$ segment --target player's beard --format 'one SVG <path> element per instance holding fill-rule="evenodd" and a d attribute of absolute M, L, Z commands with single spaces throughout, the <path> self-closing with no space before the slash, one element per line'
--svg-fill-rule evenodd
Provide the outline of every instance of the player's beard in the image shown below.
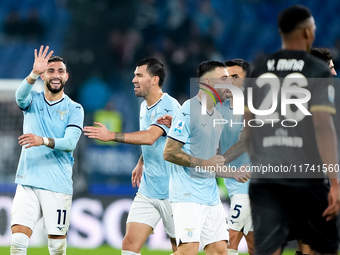
<path fill-rule="evenodd" d="M 66 82 L 63 82 L 60 78 L 60 86 L 57 88 L 52 88 L 51 84 L 51 80 L 47 82 L 46 81 L 46 85 L 48 89 L 48 90 L 54 94 L 56 94 L 63 90 L 65 83 Z"/>

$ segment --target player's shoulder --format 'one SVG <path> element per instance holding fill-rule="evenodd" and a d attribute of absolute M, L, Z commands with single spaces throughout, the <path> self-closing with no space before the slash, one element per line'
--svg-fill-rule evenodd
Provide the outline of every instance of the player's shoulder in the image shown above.
<path fill-rule="evenodd" d="M 161 102 L 162 105 L 171 106 L 179 108 L 180 106 L 179 102 L 173 97 L 171 96 L 167 93 L 163 93 L 162 99 Z"/>
<path fill-rule="evenodd" d="M 81 104 L 77 102 L 76 102 L 73 100 L 67 95 L 65 95 L 65 103 L 67 103 L 71 109 L 72 108 L 78 109 L 84 111 L 84 110 Z"/>
<path fill-rule="evenodd" d="M 190 108 L 192 107 L 190 107 L 193 102 L 193 100 L 191 99 L 189 99 L 185 101 L 180 108 L 180 109 L 184 110 L 188 110 L 190 113 Z"/>
<path fill-rule="evenodd" d="M 38 92 L 40 91 L 33 91 L 32 89 L 31 93 L 32 97 L 39 97 L 43 99 L 44 97 L 44 92 L 42 91 Z"/>
<path fill-rule="evenodd" d="M 175 115 L 176 118 L 181 118 L 190 117 L 190 100 L 188 100 L 184 102 L 179 108 Z"/>
<path fill-rule="evenodd" d="M 292 72 L 298 72 L 303 73 L 305 77 L 309 78 L 320 77 L 330 77 L 330 72 L 328 66 L 322 61 L 312 56 L 307 52 L 303 51 L 289 50 L 279 50 L 279 51 L 269 54 L 258 56 L 251 64 L 248 71 L 247 76 L 250 77 L 256 77 L 263 73 L 270 72 L 276 73 L 280 76 Z"/>
<path fill-rule="evenodd" d="M 214 118 L 221 119 L 223 119 L 223 117 L 221 113 L 221 109 L 222 111 L 221 107 L 220 109 L 216 109 L 215 107 L 213 114 Z"/>
<path fill-rule="evenodd" d="M 325 62 L 309 54 L 308 55 L 306 58 L 306 68 L 308 68 L 308 70 L 312 70 L 312 72 L 310 76 L 308 77 L 323 78 L 327 78 L 332 77 L 329 67 Z M 313 77 L 312 75 L 313 73 Z"/>

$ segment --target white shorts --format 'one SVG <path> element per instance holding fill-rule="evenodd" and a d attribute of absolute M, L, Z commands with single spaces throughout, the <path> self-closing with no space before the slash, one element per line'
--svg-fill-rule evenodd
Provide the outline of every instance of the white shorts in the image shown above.
<path fill-rule="evenodd" d="M 28 227 L 33 231 L 39 219 L 43 218 L 43 223 L 45 231 L 50 235 L 66 235 L 70 222 L 70 212 L 72 201 L 72 196 L 67 194 L 53 192 L 28 186 L 18 185 L 16 191 L 13 201 L 13 204 L 11 216 L 11 226 L 16 225 L 22 225 Z"/>
<path fill-rule="evenodd" d="M 157 199 L 149 198 L 137 192 L 136 197 L 135 197 L 128 215 L 127 222 L 125 223 L 134 222 L 146 224 L 152 227 L 154 230 L 160 219 L 162 219 L 165 231 L 170 237 L 175 238 L 175 233 L 174 224 L 171 205 L 168 199 Z"/>
<path fill-rule="evenodd" d="M 181 203 L 172 203 L 172 206 L 175 224 L 177 246 L 181 243 L 200 242 L 203 248 L 207 245 L 213 243 L 224 240 L 229 241 L 228 227 L 226 222 L 226 218 L 224 209 L 221 203 L 217 205 L 211 206 L 188 202 Z"/>
<path fill-rule="evenodd" d="M 231 203 L 229 212 L 228 217 L 228 224 L 230 229 L 237 231 L 241 231 L 246 235 L 247 235 L 249 231 L 253 231 L 253 225 L 252 221 L 250 204 L 249 195 L 247 194 L 235 194 L 235 195 L 231 197 Z"/>

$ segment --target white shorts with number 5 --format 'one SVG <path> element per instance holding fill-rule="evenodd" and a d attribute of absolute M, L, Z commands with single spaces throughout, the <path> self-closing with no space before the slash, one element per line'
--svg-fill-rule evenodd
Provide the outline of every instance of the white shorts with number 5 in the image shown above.
<path fill-rule="evenodd" d="M 231 197 L 231 201 L 230 210 L 228 216 L 228 223 L 229 229 L 231 229 L 237 231 L 241 231 L 246 235 L 247 235 L 249 231 L 253 231 L 253 227 L 251 213 L 249 195 L 247 194 L 235 194 L 235 195 Z"/>
<path fill-rule="evenodd" d="M 11 226 L 16 225 L 22 225 L 28 227 L 33 231 L 39 219 L 43 218 L 43 222 L 44 228 L 49 235 L 66 235 L 70 222 L 70 212 L 72 201 L 72 196 L 67 194 L 59 193 L 27 186 L 19 185 L 18 184 L 13 203 L 11 218 Z"/>

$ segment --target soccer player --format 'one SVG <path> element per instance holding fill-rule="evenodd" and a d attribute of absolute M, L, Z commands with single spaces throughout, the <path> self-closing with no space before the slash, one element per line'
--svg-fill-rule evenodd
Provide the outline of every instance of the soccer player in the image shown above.
<path fill-rule="evenodd" d="M 250 204 L 248 192 L 249 188 L 249 181 L 241 183 L 232 178 L 224 178 L 224 182 L 229 194 L 231 203 L 228 218 L 229 233 L 228 254 L 231 255 L 238 255 L 238 245 L 243 236 L 244 236 L 247 242 L 249 254 L 253 254 L 253 248 L 254 244 L 253 235 L 253 229 L 251 215 Z M 243 142 L 239 141 L 240 135 L 243 130 L 243 115 L 233 115 L 233 95 L 229 89 L 226 96 L 230 99 L 225 100 L 222 105 L 218 104 L 216 105 L 216 109 L 220 112 L 223 118 L 229 122 L 223 126 L 223 131 L 221 136 L 220 145 L 221 153 L 225 156 L 227 165 L 231 165 L 239 168 L 243 165 L 250 165 L 250 160 Z M 249 65 L 244 59 L 234 59 L 225 62 L 229 74 L 232 79 L 233 84 L 241 89 L 244 78 Z M 231 156 L 236 159 L 231 161 Z"/>
<path fill-rule="evenodd" d="M 333 56 L 328 48 L 322 47 L 318 48 L 312 48 L 310 52 L 311 55 L 316 57 L 326 62 L 329 67 L 331 72 L 334 77 L 337 76 L 337 73 L 336 73 L 333 61 Z"/>
<path fill-rule="evenodd" d="M 310 245 L 312 249 L 321 254 L 337 254 L 339 243 L 337 223 L 337 216 L 340 208 L 339 195 L 339 184 L 336 172 L 331 170 L 337 167 L 337 142 L 332 116 L 335 112 L 334 103 L 334 89 L 329 68 L 325 63 L 313 57 L 308 53 L 314 40 L 316 27 L 313 16 L 306 6 L 296 5 L 283 10 L 278 17 L 278 25 L 282 42 L 282 50 L 269 55 L 260 57 L 250 67 L 247 73 L 245 83 L 245 97 L 251 99 L 245 114 L 246 123 L 251 123 L 252 127 L 246 125 L 244 132 L 248 141 L 248 149 L 253 169 L 256 167 L 263 171 L 252 173 L 249 190 L 254 228 L 255 254 L 281 254 L 281 250 L 286 241 L 292 227 L 296 228 L 297 238 Z M 327 177 L 325 171 L 328 175 L 331 185 L 327 185 Z M 268 114 L 261 115 L 266 109 Z"/>
<path fill-rule="evenodd" d="M 84 113 L 82 106 L 69 98 L 64 92 L 64 88 L 69 76 L 67 72 L 65 61 L 60 57 L 52 56 L 53 50 L 48 53 L 49 47 L 41 46 L 39 51 L 34 51 L 35 58 L 32 71 L 20 85 L 16 92 L 16 102 L 24 114 L 23 135 L 18 138 L 22 149 L 16 176 L 17 189 L 13 202 L 11 225 L 12 229 L 11 255 L 21 255 L 26 254 L 32 232 L 39 219 L 43 218 L 44 228 L 48 235 L 48 248 L 51 255 L 66 255 L 66 235 L 69 227 L 73 188 L 72 181 L 73 152 L 82 132 Z M 45 85 L 44 91 L 39 93 L 31 90 L 40 75 Z"/>
<path fill-rule="evenodd" d="M 140 112 L 140 131 L 129 133 L 110 132 L 103 124 L 95 122 L 98 127 L 84 127 L 85 134 L 90 138 L 94 138 L 103 141 L 112 141 L 131 144 L 142 145 L 142 154 L 135 168 L 132 173 L 132 184 L 139 187 L 138 192 L 134 200 L 127 219 L 126 232 L 122 245 L 122 255 L 128 255 L 139 254 L 144 243 L 155 228 L 161 218 L 165 227 L 165 231 L 170 237 L 173 251 L 176 251 L 175 233 L 171 206 L 169 200 L 169 165 L 163 158 L 163 150 L 166 138 L 169 128 L 164 125 L 157 124 L 157 119 L 165 114 L 173 115 L 177 111 L 180 106 L 177 100 L 162 91 L 162 87 L 165 76 L 165 69 L 162 63 L 158 60 L 154 58 L 148 58 L 137 63 L 132 82 L 134 85 L 135 96 L 145 98 L 141 105 Z"/>
<path fill-rule="evenodd" d="M 333 57 L 329 49 L 327 48 L 322 47 L 318 48 L 312 48 L 310 52 L 311 55 L 326 62 L 329 67 L 331 72 L 333 76 L 336 76 L 337 74 L 334 68 Z M 297 255 L 308 254 L 314 254 L 309 245 L 305 244 L 302 240 L 298 240 L 298 248 L 295 254 Z M 288 239 L 294 239 L 294 230 L 293 233 L 289 234 L 291 235 L 291 238 Z"/>
<path fill-rule="evenodd" d="M 205 61 L 200 64 L 197 70 L 197 79 L 200 89 L 196 96 L 186 101 L 174 116 L 164 150 L 164 159 L 171 162 L 170 187 L 170 200 L 172 204 L 178 249 L 177 254 L 197 254 L 200 241 L 207 254 L 227 254 L 228 233 L 224 210 L 219 197 L 219 193 L 214 174 L 208 171 L 202 170 L 224 166 L 224 157 L 216 154 L 222 129 L 218 126 L 213 125 L 214 119 L 220 119 L 221 115 L 214 108 L 214 101 L 226 95 L 226 89 L 214 87 L 218 84 L 228 83 L 228 73 L 225 64 L 217 61 Z M 240 176 L 241 181 L 247 181 L 249 176 Z M 206 111 L 202 114 L 203 102 L 206 102 Z M 208 96 L 209 93 L 214 97 Z"/>

